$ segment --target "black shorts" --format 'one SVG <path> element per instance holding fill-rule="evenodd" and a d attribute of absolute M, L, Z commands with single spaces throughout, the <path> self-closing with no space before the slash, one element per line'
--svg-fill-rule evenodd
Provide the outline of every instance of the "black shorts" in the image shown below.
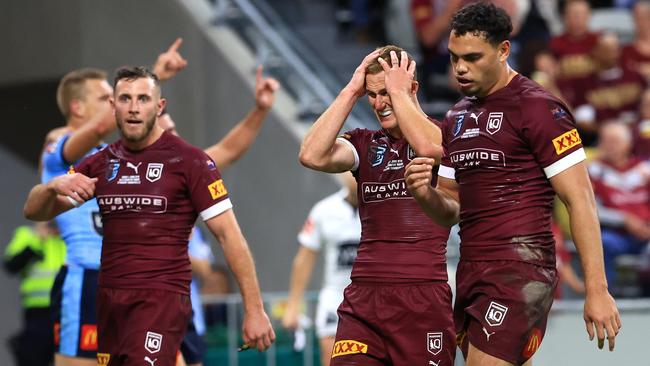
<path fill-rule="evenodd" d="M 202 363 L 205 355 L 206 350 L 206 346 L 202 336 L 198 334 L 198 333 L 191 318 L 190 320 L 187 331 L 182 341 L 180 349 L 184 359 L 187 364 L 191 364 Z"/>

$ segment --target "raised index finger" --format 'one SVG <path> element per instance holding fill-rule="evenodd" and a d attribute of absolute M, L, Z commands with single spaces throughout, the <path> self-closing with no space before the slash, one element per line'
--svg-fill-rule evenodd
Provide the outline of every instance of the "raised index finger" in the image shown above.
<path fill-rule="evenodd" d="M 262 80 L 263 66 L 261 65 L 259 65 L 256 70 L 256 84 L 259 85 L 261 84 Z"/>
<path fill-rule="evenodd" d="M 179 37 L 179 38 L 176 39 L 168 49 L 168 52 L 176 52 L 181 45 L 183 41 L 183 39 Z"/>

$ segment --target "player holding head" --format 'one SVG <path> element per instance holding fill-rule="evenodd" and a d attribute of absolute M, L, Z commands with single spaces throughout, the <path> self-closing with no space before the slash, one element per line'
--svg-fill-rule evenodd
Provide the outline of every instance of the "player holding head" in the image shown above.
<path fill-rule="evenodd" d="M 451 312 L 451 293 L 446 281 L 445 246 L 450 230 L 439 226 L 431 227 L 430 222 L 406 189 L 403 168 L 416 156 L 435 156 L 441 148 L 427 141 L 440 141 L 440 129 L 420 110 L 416 97 L 418 83 L 415 79 L 415 62 L 398 46 L 385 46 L 367 55 L 357 68 L 348 84 L 309 130 L 301 146 L 300 162 L 311 169 L 329 172 L 352 171 L 358 183 L 357 191 L 362 234 L 357 257 L 352 269 L 352 283 L 345 289 L 343 302 L 338 309 L 339 322 L 330 365 L 362 364 L 367 365 L 414 365 L 432 362 L 440 366 L 453 364 L 455 345 Z M 354 104 L 365 94 L 381 126 L 378 130 L 356 129 L 337 137 Z"/>
<path fill-rule="evenodd" d="M 458 336 L 469 366 L 523 364 L 533 356 L 543 337 L 557 279 L 551 221 L 553 195 L 557 193 L 569 209 L 573 237 L 579 252 L 585 277 L 586 297 L 584 316 L 590 338 L 597 334 L 599 349 L 607 336 L 610 350 L 614 348 L 615 337 L 620 327 L 620 318 L 613 298 L 609 295 L 603 269 L 603 254 L 593 193 L 584 162 L 585 156 L 570 110 L 559 100 L 509 67 L 507 61 L 510 51 L 509 35 L 512 29 L 509 17 L 503 10 L 486 1 L 462 7 L 453 17 L 449 45 L 453 72 L 465 97 L 448 112 L 443 129 L 443 146 L 445 151 L 440 168 L 437 188 L 430 187 L 433 159 L 416 158 L 407 169 L 406 176 L 409 189 L 428 215 L 438 223 L 451 226 L 460 220 L 461 257 L 457 272 L 457 291 L 454 317 Z"/>
<path fill-rule="evenodd" d="M 31 219 L 40 220 L 56 215 L 96 196 L 104 225 L 104 236 L 97 302 L 99 348 L 98 361 L 100 365 L 120 365 L 127 360 L 141 360 L 161 366 L 170 366 L 176 363 L 176 354 L 190 317 L 189 284 L 191 276 L 187 247 L 189 235 L 195 219 L 200 215 L 223 247 L 226 258 L 240 285 L 246 311 L 243 328 L 243 341 L 252 346 L 264 351 L 276 338 L 264 311 L 251 255 L 235 218 L 226 188 L 214 163 L 206 154 L 156 125 L 156 119 L 165 104 L 156 75 L 145 68 L 131 67 L 118 70 L 114 83 L 114 105 L 120 140 L 81 162 L 74 173 L 54 178 L 47 184 L 38 185 L 30 192 L 25 207 L 25 215 Z"/>

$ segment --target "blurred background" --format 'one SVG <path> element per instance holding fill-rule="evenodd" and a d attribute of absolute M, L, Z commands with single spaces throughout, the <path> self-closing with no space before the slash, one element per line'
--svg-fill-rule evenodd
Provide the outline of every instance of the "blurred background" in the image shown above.
<path fill-rule="evenodd" d="M 0 135 L 0 171 L 7 175 L 0 182 L 4 209 L 0 210 L 0 241 L 9 243 L 17 226 L 28 224 L 21 213 L 29 189 L 38 182 L 37 167 L 46 132 L 65 123 L 54 100 L 58 82 L 67 71 L 82 67 L 97 67 L 110 73 L 121 65 L 149 65 L 179 36 L 184 40 L 180 50 L 189 65 L 162 88 L 180 134 L 197 147 L 211 146 L 245 115 L 253 103 L 254 68 L 263 63 L 266 74 L 279 80 L 283 87 L 252 149 L 224 174 L 240 224 L 256 259 L 260 283 L 278 334 L 278 344 L 265 354 L 236 352 L 240 315 L 236 286 L 225 270 L 218 243 L 211 243 L 215 253 L 214 271 L 223 273 L 223 286 L 203 289 L 208 324 L 206 365 L 319 365 L 318 348 L 312 326 L 297 333 L 280 329 L 292 261 L 298 248 L 296 237 L 314 203 L 340 188 L 334 177 L 302 168 L 297 159 L 301 137 L 347 82 L 362 58 L 376 47 L 392 42 L 410 51 L 418 61 L 421 103 L 425 112 L 438 119 L 460 98 L 448 73 L 447 28 L 451 14 L 467 0 L 118 0 L 109 2 L 96 0 L 18 1 L 1 0 L 0 29 L 3 45 L 0 60 L 0 104 L 6 133 Z M 558 265 L 563 278 L 544 342 L 535 357 L 535 365 L 647 365 L 650 355 L 647 343 L 650 326 L 650 174 L 647 167 L 650 150 L 650 5 L 644 1 L 619 1 L 494 0 L 511 14 L 515 27 L 510 65 L 565 100 L 573 112 L 595 168 L 590 169 L 602 210 L 615 216 L 601 217 L 603 228 L 623 235 L 636 244 L 622 245 L 618 236 L 605 246 L 609 282 L 621 308 L 623 327 L 614 353 L 599 351 L 587 341 L 582 320 L 582 285 L 577 256 L 569 234 L 566 215 L 560 204 L 557 208 Z M 19 279 L 2 270 L 0 280 L 5 299 L 0 304 L 0 365 L 11 365 L 13 360 L 5 343 L 21 327 Z M 361 99 L 346 124 L 346 128 L 377 128 L 376 118 Z M 305 308 L 311 318 L 321 280 L 319 264 L 310 283 Z M 611 189 L 629 187 L 615 195 L 632 195 L 637 206 L 621 205 L 611 199 Z M 458 242 L 452 237 L 448 251 L 451 276 L 457 259 Z"/>

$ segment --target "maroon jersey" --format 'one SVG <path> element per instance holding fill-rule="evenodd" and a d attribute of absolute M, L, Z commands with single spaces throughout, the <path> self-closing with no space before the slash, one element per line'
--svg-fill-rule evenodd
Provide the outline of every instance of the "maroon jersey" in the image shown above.
<path fill-rule="evenodd" d="M 445 260 L 446 244 L 450 229 L 435 225 L 420 208 L 407 189 L 404 177 L 405 166 L 415 157 L 415 153 L 404 138 L 396 139 L 383 130 L 356 129 L 346 133 L 338 139 L 349 144 L 355 155 L 355 165 L 352 171 L 358 182 L 358 191 L 359 213 L 362 230 L 360 244 L 351 277 L 387 280 L 447 280 Z"/>
<path fill-rule="evenodd" d="M 650 163 L 633 157 L 624 167 L 616 167 L 604 160 L 600 159 L 596 159 L 589 164 L 589 173 L 593 185 L 596 198 L 604 207 L 615 210 L 619 212 L 632 214 L 645 221 L 650 223 Z"/>
<path fill-rule="evenodd" d="M 650 159 L 650 119 L 646 119 L 644 120 L 640 120 L 633 125 L 633 130 L 634 142 L 633 151 L 635 155 L 643 159 Z"/>
<path fill-rule="evenodd" d="M 232 207 L 219 172 L 214 163 L 204 152 L 190 145 L 178 137 L 165 132 L 155 143 L 140 151 L 129 151 L 120 140 L 81 162 L 75 171 L 90 177 L 97 177 L 95 194 L 103 220 L 103 242 L 99 282 L 100 286 L 112 288 L 143 289 L 160 289 L 188 294 L 191 277 L 190 263 L 187 250 L 190 231 L 198 215 L 204 220 L 214 217 Z"/>
<path fill-rule="evenodd" d="M 646 77 L 650 77 L 650 59 L 650 55 L 644 54 L 639 51 L 632 43 L 623 47 L 621 55 L 621 62 L 624 67 L 637 72 L 646 76 Z"/>
<path fill-rule="evenodd" d="M 552 38 L 550 44 L 551 51 L 557 57 L 560 69 L 559 73 L 561 79 L 578 79 L 586 77 L 590 75 L 594 72 L 594 66 L 591 53 L 597 43 L 599 35 L 596 33 L 588 33 L 582 37 L 575 38 L 567 34 L 560 35 Z"/>
<path fill-rule="evenodd" d="M 571 114 L 564 104 L 537 84 L 518 74 L 503 88 L 482 99 L 465 97 L 449 111 L 443 125 L 443 143 L 444 153 L 439 175 L 456 181 L 459 185 L 460 213 L 461 258 L 469 260 L 515 260 L 554 267 L 555 260 L 553 236 L 551 230 L 551 215 L 554 192 L 548 179 L 585 159 L 585 154 Z"/>
<path fill-rule="evenodd" d="M 600 123 L 613 119 L 623 118 L 625 121 L 634 120 L 643 91 L 647 88 L 647 83 L 644 77 L 635 71 L 622 67 L 617 67 L 597 74 L 581 83 L 580 90 L 581 97 L 576 103 L 576 107 L 586 103 L 590 105 L 594 108 L 596 121 Z"/>
<path fill-rule="evenodd" d="M 559 69 L 557 85 L 569 104 L 575 106 L 580 97 L 580 86 L 583 81 L 591 76 L 595 70 L 593 60 L 591 56 L 592 51 L 597 43 L 599 35 L 596 33 L 588 33 L 582 37 L 575 38 L 567 34 L 560 35 L 552 38 L 550 44 L 551 52 L 557 57 Z"/>

